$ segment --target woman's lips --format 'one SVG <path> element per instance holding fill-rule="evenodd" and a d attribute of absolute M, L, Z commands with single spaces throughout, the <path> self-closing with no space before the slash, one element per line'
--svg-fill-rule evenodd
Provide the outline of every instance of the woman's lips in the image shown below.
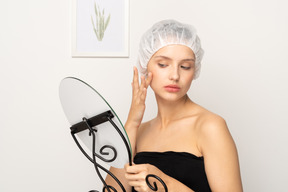
<path fill-rule="evenodd" d="M 164 87 L 166 91 L 171 92 L 176 92 L 180 91 L 180 87 L 176 85 L 168 85 Z"/>

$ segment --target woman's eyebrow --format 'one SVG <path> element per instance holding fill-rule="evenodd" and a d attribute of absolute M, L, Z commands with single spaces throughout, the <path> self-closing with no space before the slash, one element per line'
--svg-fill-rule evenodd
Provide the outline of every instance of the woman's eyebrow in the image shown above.
<path fill-rule="evenodd" d="M 153 58 L 155 59 L 159 59 L 160 58 L 161 59 L 172 60 L 172 59 L 166 56 L 160 55 L 158 55 Z"/>
<path fill-rule="evenodd" d="M 191 59 L 193 58 L 189 59 L 184 59 L 181 61 L 191 61 L 195 62 L 195 59 Z"/>

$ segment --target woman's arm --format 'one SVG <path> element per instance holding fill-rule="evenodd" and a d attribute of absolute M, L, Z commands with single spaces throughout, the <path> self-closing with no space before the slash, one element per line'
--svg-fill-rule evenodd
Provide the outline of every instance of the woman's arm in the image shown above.
<path fill-rule="evenodd" d="M 152 74 L 150 72 L 147 77 L 146 79 L 144 76 L 141 76 L 141 84 L 139 85 L 138 75 L 138 71 L 136 67 L 134 67 L 133 81 L 132 84 L 132 100 L 127 120 L 125 125 L 125 129 L 128 135 L 130 141 L 132 152 L 132 157 L 136 156 L 135 155 L 136 149 L 136 139 L 138 130 L 142 122 L 146 106 L 145 105 L 146 97 L 147 93 L 147 89 L 151 82 L 152 78 Z"/>
<path fill-rule="evenodd" d="M 153 74 L 149 73 L 146 79 L 143 75 L 141 78 L 141 82 L 139 85 L 139 80 L 138 71 L 136 67 L 135 66 L 133 71 L 132 94 L 132 100 L 130 109 L 128 117 L 124 127 L 126 131 L 130 141 L 132 152 L 132 157 L 134 157 L 136 152 L 136 141 L 137 133 L 142 121 L 144 115 L 145 107 L 145 102 L 147 93 L 147 89 L 152 79 L 152 75 Z M 112 173 L 120 180 L 127 192 L 131 192 L 131 186 L 130 186 L 125 178 L 125 171 L 123 167 L 123 169 L 119 169 L 111 167 L 110 172 Z M 121 189 L 111 176 L 107 176 L 105 182 L 109 185 L 114 186 L 117 190 L 118 191 L 122 191 Z"/>
<path fill-rule="evenodd" d="M 204 157 L 205 170 L 211 190 L 214 192 L 243 192 L 240 173 L 240 171 L 237 150 L 234 142 L 230 134 L 225 121 L 220 117 L 215 115 L 204 120 L 201 126 L 199 142 L 199 147 Z"/>

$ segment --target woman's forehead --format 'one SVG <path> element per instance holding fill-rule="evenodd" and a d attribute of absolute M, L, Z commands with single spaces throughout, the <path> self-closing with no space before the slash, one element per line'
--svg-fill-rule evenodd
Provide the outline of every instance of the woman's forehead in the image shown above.
<path fill-rule="evenodd" d="M 158 59 L 173 60 L 175 59 L 195 61 L 195 56 L 193 51 L 188 47 L 184 45 L 180 45 L 176 44 L 174 45 L 168 45 L 163 47 L 156 52 L 152 57 L 154 59 Z"/>

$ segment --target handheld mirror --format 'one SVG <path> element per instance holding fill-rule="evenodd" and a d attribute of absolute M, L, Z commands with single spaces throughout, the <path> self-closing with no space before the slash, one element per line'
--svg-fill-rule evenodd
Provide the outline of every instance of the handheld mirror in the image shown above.
<path fill-rule="evenodd" d="M 131 161 L 131 149 L 129 139 L 121 122 L 117 115 L 107 101 L 93 88 L 82 80 L 72 77 L 68 77 L 61 80 L 59 91 L 60 100 L 65 114 L 71 126 L 71 133 L 78 146 L 87 158 L 91 161 L 93 148 L 93 141 L 89 127 L 90 126 L 95 134 L 95 141 L 94 145 L 95 149 L 95 156 L 105 162 L 109 165 L 118 168 L 123 168 L 125 164 Z M 77 142 L 78 138 L 82 142 L 91 153 L 86 153 L 80 148 L 81 144 Z"/>
<path fill-rule="evenodd" d="M 81 151 L 93 164 L 98 175 L 104 186 L 103 191 L 107 190 L 109 192 L 118 192 L 112 185 L 107 185 L 100 172 L 99 167 L 113 178 L 121 188 L 122 192 L 126 192 L 125 188 L 119 180 L 113 174 L 98 163 L 98 159 L 100 159 L 109 165 L 118 168 L 123 168 L 126 163 L 132 165 L 131 148 L 129 140 L 124 128 L 120 120 L 112 108 L 104 98 L 93 88 L 82 80 L 72 77 L 68 77 L 61 80 L 59 91 L 60 100 L 65 114 L 71 126 L 71 134 L 74 140 Z M 154 178 L 159 181 L 164 186 L 165 192 L 168 192 L 167 187 L 161 178 L 152 174 L 148 174 L 145 179 L 147 184 L 152 191 L 157 191 L 158 189 L 155 181 L 152 186 L 149 181 L 150 177 Z M 86 147 L 86 150 L 82 147 L 83 143 Z M 96 192 L 96 190 L 92 190 L 91 192 Z"/>

